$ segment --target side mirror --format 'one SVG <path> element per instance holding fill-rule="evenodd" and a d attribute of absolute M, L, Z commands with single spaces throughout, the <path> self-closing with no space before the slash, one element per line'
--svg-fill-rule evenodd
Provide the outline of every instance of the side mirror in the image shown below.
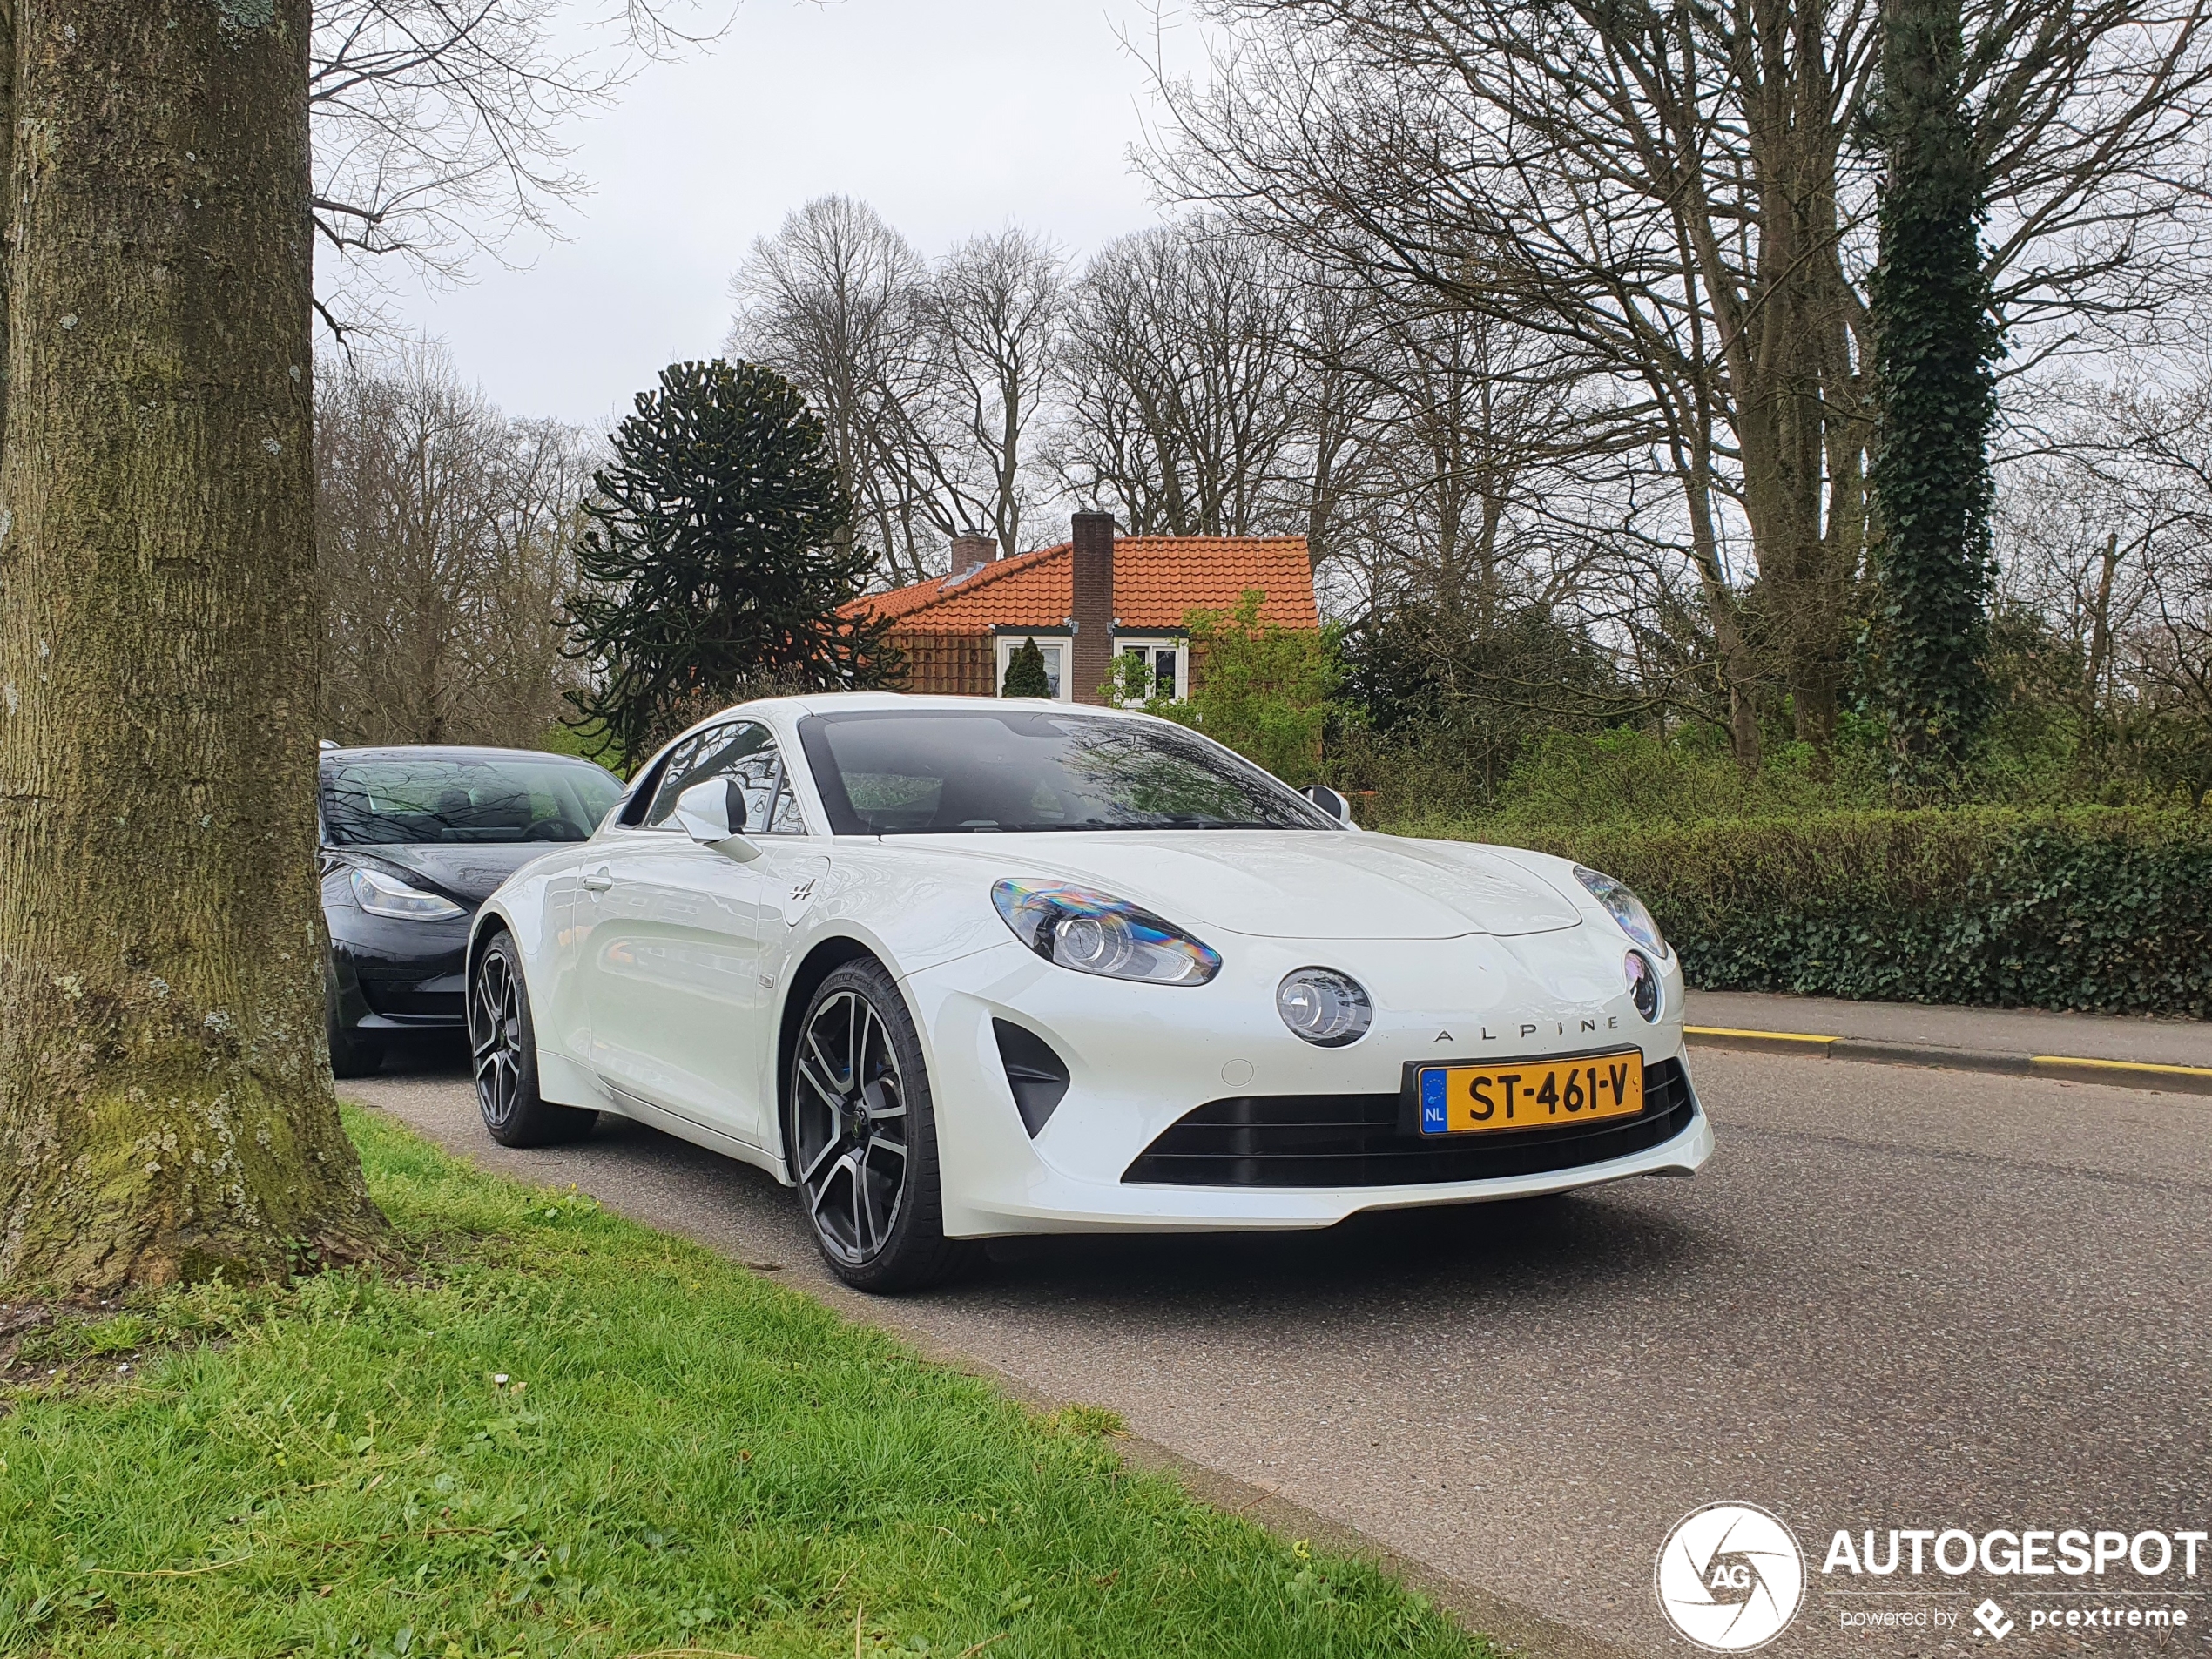
<path fill-rule="evenodd" d="M 696 843 L 713 847 L 742 863 L 759 857 L 761 850 L 744 837 L 745 810 L 743 790 L 735 779 L 711 779 L 687 787 L 679 795 L 671 815 L 675 823 Z"/>
<path fill-rule="evenodd" d="M 1302 787 L 1299 792 L 1304 797 L 1347 826 L 1355 828 L 1351 800 L 1340 792 L 1325 786 L 1312 784 Z"/>

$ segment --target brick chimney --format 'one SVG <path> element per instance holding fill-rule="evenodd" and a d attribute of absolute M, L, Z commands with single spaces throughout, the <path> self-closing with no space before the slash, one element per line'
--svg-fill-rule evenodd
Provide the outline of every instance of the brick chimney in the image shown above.
<path fill-rule="evenodd" d="M 1107 681 L 1112 667 L 1113 563 L 1116 521 L 1110 513 L 1077 512 L 1071 517 L 1072 566 L 1071 622 L 1076 631 L 1070 655 L 1074 700 L 1088 704 L 1103 703 L 1099 690 Z"/>
<path fill-rule="evenodd" d="M 951 543 L 950 575 L 956 581 L 978 567 L 993 562 L 998 554 L 995 539 L 973 529 L 954 536 Z"/>

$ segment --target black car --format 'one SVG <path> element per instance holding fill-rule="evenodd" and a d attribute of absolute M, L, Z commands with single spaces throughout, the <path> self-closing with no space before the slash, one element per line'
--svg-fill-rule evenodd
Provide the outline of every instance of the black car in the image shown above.
<path fill-rule="evenodd" d="M 623 786 L 602 767 L 578 759 L 535 752 L 445 746 L 325 749 L 320 765 L 322 900 L 331 942 L 326 987 L 333 1072 L 341 1076 L 363 1076 L 381 1065 L 387 1040 L 396 1034 L 462 1028 L 465 948 L 469 923 L 478 906 L 515 870 L 560 843 L 586 840 L 618 798 Z"/>

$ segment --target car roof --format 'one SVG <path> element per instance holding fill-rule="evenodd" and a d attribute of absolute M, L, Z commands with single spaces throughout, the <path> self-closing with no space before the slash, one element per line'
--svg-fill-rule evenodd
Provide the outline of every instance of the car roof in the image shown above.
<path fill-rule="evenodd" d="M 1066 704 L 1056 699 L 1021 698 L 866 691 L 811 692 L 759 698 L 734 705 L 702 718 L 652 752 L 630 778 L 630 787 L 635 789 L 652 770 L 652 764 L 689 736 L 736 716 L 760 719 L 775 714 L 791 721 L 809 715 L 873 711 L 920 712 L 935 710 L 975 712 L 1008 705 L 1163 724 L 1157 716 L 1103 705 Z"/>
<path fill-rule="evenodd" d="M 779 709 L 799 714 L 875 711 L 919 711 L 938 710 L 974 712 L 1002 707 L 1008 703 L 1057 711 L 1138 719 L 1148 718 L 1137 711 L 1118 710 L 1107 705 L 1075 704 L 1046 698 L 1006 698 L 968 695 L 918 694 L 883 691 L 813 692 L 768 698 L 734 706 L 711 718 L 717 720 L 739 710 Z"/>
<path fill-rule="evenodd" d="M 469 760 L 517 759 L 581 765 L 604 771 L 599 764 L 586 758 L 549 752 L 479 745 L 380 745 L 326 749 L 320 752 L 323 763 L 344 760 L 399 760 L 415 759 Z"/>
<path fill-rule="evenodd" d="M 875 711 L 922 712 L 944 711 L 974 713 L 1013 706 L 1166 725 L 1157 717 L 1138 711 L 1090 705 L 1076 705 L 1049 698 L 1007 698 L 968 695 L 916 694 L 890 691 L 822 691 L 759 698 L 728 706 L 697 721 L 653 752 L 649 763 L 691 735 L 736 716 L 758 719 L 777 715 L 792 721 L 808 715 Z M 649 766 L 641 766 L 631 779 L 633 785 L 644 777 Z"/>

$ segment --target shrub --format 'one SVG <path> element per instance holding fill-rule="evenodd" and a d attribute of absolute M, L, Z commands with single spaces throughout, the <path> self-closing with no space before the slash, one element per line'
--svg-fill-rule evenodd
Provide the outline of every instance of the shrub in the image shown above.
<path fill-rule="evenodd" d="M 1387 820 L 1424 817 L 1479 819 L 1492 836 L 1525 828 L 1819 814 L 1892 806 L 1887 730 L 1878 719 L 1844 710 L 1830 753 L 1823 758 L 1807 743 L 1771 741 L 1757 770 L 1747 773 L 1734 760 L 1718 728 L 1696 724 L 1659 736 L 1627 725 L 1593 732 L 1553 732 L 1527 741 L 1501 772 L 1472 751 L 1467 734 L 1453 726 L 1406 726 L 1386 733 L 1347 720 L 1330 734 L 1328 781 L 1371 799 L 1376 817 Z M 2160 741 L 2176 745 L 2171 756 L 2146 744 L 2128 771 L 2099 772 L 2031 708 L 2000 710 L 1992 737 L 1949 798 L 1915 802 L 1923 806 L 2000 806 L 2026 810 L 2094 806 L 2157 808 L 2197 800 L 2192 775 L 2212 779 L 2212 744 L 2190 752 L 2178 721 L 2161 725 Z"/>
<path fill-rule="evenodd" d="M 582 729 L 558 721 L 547 729 L 535 746 L 543 752 L 591 759 L 618 776 L 627 777 L 630 768 L 620 748 L 610 734 L 595 724 Z"/>
<path fill-rule="evenodd" d="M 1011 653 L 1001 694 L 1008 698 L 1049 698 L 1051 691 L 1041 649 L 1034 638 L 1028 638 Z"/>
<path fill-rule="evenodd" d="M 1193 660 L 1193 688 L 1190 698 L 1176 701 L 1154 697 L 1142 705 L 1150 711 L 1194 727 L 1294 785 L 1312 780 L 1319 771 L 1321 738 L 1341 676 L 1332 631 L 1294 629 L 1259 619 L 1264 592 L 1251 588 L 1231 613 L 1194 610 L 1186 614 Z M 1103 689 L 1110 703 L 1125 704 L 1124 685 L 1112 680 Z"/>
<path fill-rule="evenodd" d="M 1438 737 L 1416 746 L 1362 752 L 1348 733 L 1335 753 L 1355 759 L 1345 774 L 1361 790 L 1372 792 L 1380 818 L 1397 819 L 1480 818 L 1481 832 L 1491 839 L 1560 827 L 1817 814 L 1888 805 L 1882 751 L 1857 738 L 1835 745 L 1823 776 L 1811 745 L 1793 743 L 1771 745 L 1757 772 L 1746 773 L 1731 757 L 1717 731 L 1695 728 L 1664 739 L 1632 727 L 1588 733 L 1552 732 L 1528 743 L 1493 791 L 1454 768 L 1448 743 Z"/>
<path fill-rule="evenodd" d="M 1776 991 L 1864 999 L 2212 1017 L 2212 817 L 2186 811 L 2086 808 L 2035 813 L 1984 807 L 1912 812 L 1870 811 L 1672 824 L 1614 824 L 1502 834 L 1495 820 L 1479 827 L 1487 835 L 1573 858 L 1629 882 L 1647 901 L 1682 954 L 1690 982 L 1703 988 Z M 1398 826 L 1411 832 L 1474 840 L 1476 826 L 1407 822 Z"/>

